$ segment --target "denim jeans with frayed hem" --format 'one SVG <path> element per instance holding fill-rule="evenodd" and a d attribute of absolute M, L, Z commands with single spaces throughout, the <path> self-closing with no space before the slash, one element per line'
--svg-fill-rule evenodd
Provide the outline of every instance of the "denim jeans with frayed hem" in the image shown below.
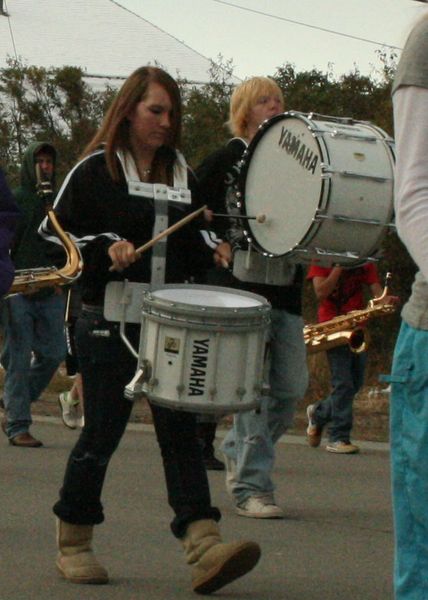
<path fill-rule="evenodd" d="M 395 561 L 394 576 L 395 596 L 396 600 L 426 600 L 428 596 L 428 350 L 428 331 L 414 329 L 403 321 L 394 352 L 391 380 L 391 410 L 390 427 L 393 509 L 395 533 Z"/>
<path fill-rule="evenodd" d="M 37 400 L 49 383 L 66 354 L 64 327 L 65 295 L 61 293 L 41 299 L 33 299 L 29 296 L 18 294 L 5 300 L 2 317 L 5 337 L 1 360 L 2 365 L 6 371 L 4 385 L 4 403 L 8 419 L 7 432 L 9 439 L 27 431 L 32 423 L 31 414 L 31 403 Z"/>
<path fill-rule="evenodd" d="M 261 409 L 239 413 L 234 416 L 233 426 L 226 436 L 221 447 L 222 452 L 236 463 L 237 473 L 237 482 L 232 491 L 237 504 L 241 504 L 251 496 L 261 496 L 274 493 L 274 485 L 271 477 L 275 459 L 274 445 L 281 436 L 292 424 L 297 401 L 304 396 L 308 382 L 306 350 L 303 338 L 303 321 L 300 316 L 291 314 L 284 310 L 273 309 L 268 340 L 270 347 L 270 363 L 268 372 L 269 394 L 261 397 Z"/>
<path fill-rule="evenodd" d="M 343 345 L 327 350 L 327 357 L 330 369 L 332 390 L 329 396 L 317 403 L 312 418 L 315 423 L 323 427 L 329 423 L 329 438 L 330 442 L 342 441 L 349 442 L 353 423 L 353 400 L 363 383 L 367 356 L 365 352 L 357 354 L 351 351 L 347 345 Z"/>

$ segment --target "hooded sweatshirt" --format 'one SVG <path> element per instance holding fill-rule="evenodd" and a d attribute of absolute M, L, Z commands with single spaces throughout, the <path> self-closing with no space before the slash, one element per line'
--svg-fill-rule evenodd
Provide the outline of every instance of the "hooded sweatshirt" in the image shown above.
<path fill-rule="evenodd" d="M 32 269 L 53 266 L 52 258 L 48 255 L 49 245 L 38 233 L 38 229 L 46 214 L 46 198 L 38 196 L 37 189 L 37 181 L 35 165 L 35 157 L 40 150 L 45 149 L 53 155 L 55 174 L 56 154 L 55 148 L 50 143 L 44 142 L 34 142 L 28 146 L 24 154 L 20 172 L 20 186 L 14 190 L 15 200 L 22 214 L 18 224 L 11 253 L 16 269 Z M 45 288 L 28 297 L 32 299 L 40 299 L 53 294 L 53 289 Z M 55 179 L 53 174 L 52 186 L 54 192 Z M 52 202 L 54 198 L 53 193 Z"/>
<path fill-rule="evenodd" d="M 23 157 L 20 174 L 20 186 L 14 192 L 16 202 L 22 213 L 17 229 L 12 250 L 12 256 L 16 269 L 27 269 L 51 266 L 52 262 L 47 253 L 47 244 L 38 234 L 39 225 L 46 216 L 46 199 L 37 194 L 37 182 L 35 166 L 35 155 L 42 149 L 46 149 L 53 154 L 54 166 L 56 161 L 56 151 L 51 144 L 44 142 L 33 142 L 27 149 Z M 54 189 L 54 179 L 51 185 Z"/>

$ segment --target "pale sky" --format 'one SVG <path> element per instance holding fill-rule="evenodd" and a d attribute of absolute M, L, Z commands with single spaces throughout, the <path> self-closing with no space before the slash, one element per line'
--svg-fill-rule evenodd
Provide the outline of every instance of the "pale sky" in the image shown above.
<path fill-rule="evenodd" d="M 220 53 L 226 60 L 233 59 L 234 74 L 242 78 L 255 75 L 273 75 L 277 67 L 289 62 L 293 63 L 298 71 L 317 68 L 326 73 L 330 63 L 336 76 L 347 73 L 357 66 L 362 74 L 371 74 L 380 64 L 376 51 L 386 44 L 402 48 L 410 27 L 428 6 L 413 0 L 113 0 L 144 18 L 207 57 L 215 60 Z M 380 43 L 380 46 L 312 28 L 317 27 Z M 311 28 L 288 22 L 283 18 L 311 25 Z M 266 13 L 279 18 L 265 16 L 259 13 Z"/>

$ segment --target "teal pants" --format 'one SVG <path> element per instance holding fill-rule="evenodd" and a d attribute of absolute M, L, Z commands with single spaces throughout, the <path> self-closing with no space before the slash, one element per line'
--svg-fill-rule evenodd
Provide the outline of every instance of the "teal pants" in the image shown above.
<path fill-rule="evenodd" d="M 428 600 L 428 331 L 415 329 L 403 322 L 395 348 L 391 380 L 392 387 L 391 404 L 391 445 L 392 489 L 395 537 L 395 550 L 394 583 L 396 600 Z"/>

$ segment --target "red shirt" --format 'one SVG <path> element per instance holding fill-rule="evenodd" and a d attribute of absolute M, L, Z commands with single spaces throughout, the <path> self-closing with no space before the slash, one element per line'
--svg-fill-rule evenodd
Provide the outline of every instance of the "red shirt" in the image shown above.
<path fill-rule="evenodd" d="M 374 263 L 367 263 L 359 267 L 348 269 L 344 269 L 333 292 L 327 298 L 320 302 L 318 310 L 318 321 L 323 322 L 331 319 L 339 315 L 364 308 L 365 304 L 363 291 L 365 284 L 369 286 L 375 283 L 379 283 L 379 279 L 376 267 Z M 333 269 L 329 267 L 323 267 L 316 265 L 312 265 L 309 269 L 307 278 L 322 277 L 326 278 Z"/>

